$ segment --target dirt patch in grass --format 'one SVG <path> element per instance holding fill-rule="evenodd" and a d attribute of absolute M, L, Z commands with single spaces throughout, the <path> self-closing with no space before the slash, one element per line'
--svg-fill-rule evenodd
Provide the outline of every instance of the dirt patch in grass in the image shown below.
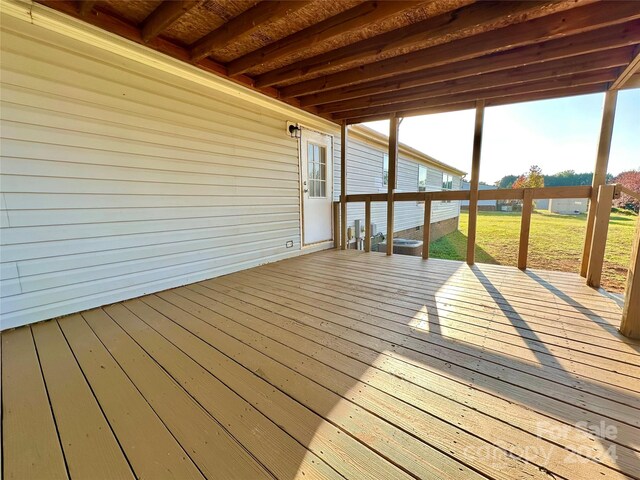
<path fill-rule="evenodd" d="M 563 215 L 553 214 L 546 211 L 535 211 L 532 217 L 528 263 L 531 268 L 571 272 L 579 272 L 586 225 L 586 215 Z M 517 260 L 521 213 L 479 212 L 476 251 L 476 261 L 480 263 L 489 263 L 505 265 L 516 265 Z M 637 216 L 613 212 L 611 217 L 602 280 L 602 287 L 611 292 L 622 292 L 626 279 Z M 435 258 L 465 260 L 468 222 L 468 212 L 461 212 L 460 229 L 430 244 L 430 255 Z"/>

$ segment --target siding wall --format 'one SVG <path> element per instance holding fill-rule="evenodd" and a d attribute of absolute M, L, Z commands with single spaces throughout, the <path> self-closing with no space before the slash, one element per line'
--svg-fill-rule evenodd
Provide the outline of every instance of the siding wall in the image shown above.
<path fill-rule="evenodd" d="M 285 122 L 293 118 L 97 48 L 24 22 L 2 17 L 2 144 L 0 212 L 1 272 L 0 284 L 2 329 L 8 328 L 188 283 L 300 254 L 299 166 L 297 141 L 285 135 Z M 293 248 L 284 247 L 292 239 Z"/>
<path fill-rule="evenodd" d="M 353 135 L 349 137 L 347 155 L 347 189 L 349 194 L 366 193 L 387 193 L 387 186 L 382 185 L 383 157 L 385 150 Z M 397 202 L 395 206 L 394 231 L 406 230 L 423 224 L 424 206 L 415 202 Z M 400 153 L 398 165 L 398 178 L 397 187 L 398 191 L 417 191 L 419 163 Z M 432 223 L 438 222 L 459 216 L 460 209 L 458 200 L 451 202 L 432 202 Z M 378 232 L 386 233 L 386 202 L 373 202 L 372 207 L 372 222 L 376 224 Z M 443 170 L 433 166 L 427 166 L 427 191 L 441 191 L 442 179 Z M 334 177 L 335 181 L 334 200 L 339 200 L 340 190 L 340 146 L 338 137 L 334 150 Z M 353 226 L 356 219 L 364 220 L 364 203 L 348 205 L 347 219 L 349 226 Z M 453 190 L 459 189 L 461 180 L 459 176 L 453 176 Z"/>

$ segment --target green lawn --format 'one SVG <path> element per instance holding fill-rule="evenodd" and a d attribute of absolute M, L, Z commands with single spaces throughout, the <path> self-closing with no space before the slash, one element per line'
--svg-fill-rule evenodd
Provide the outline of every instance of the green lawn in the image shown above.
<path fill-rule="evenodd" d="M 577 272 L 580 265 L 586 221 L 586 214 L 577 216 L 552 214 L 546 211 L 535 211 L 532 217 L 528 263 L 528 267 L 562 271 Z M 520 221 L 520 213 L 479 212 L 476 251 L 476 262 L 510 265 L 516 265 L 519 239 Z M 603 288 L 616 292 L 622 292 L 624 288 L 637 216 L 617 213 L 612 213 L 608 237 L 602 283 Z M 462 260 L 466 259 L 466 235 L 468 224 L 468 212 L 461 213 L 459 230 L 431 243 L 430 248 L 430 255 L 435 258 Z"/>

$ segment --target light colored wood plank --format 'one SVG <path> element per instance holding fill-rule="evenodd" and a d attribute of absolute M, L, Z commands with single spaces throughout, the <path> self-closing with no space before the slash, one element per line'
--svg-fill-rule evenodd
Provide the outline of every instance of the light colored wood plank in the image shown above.
<path fill-rule="evenodd" d="M 624 305 L 620 330 L 621 333 L 629 338 L 640 339 L 640 221 L 636 219 L 636 225 L 635 236 L 632 248 L 628 274 L 625 289 Z"/>
<path fill-rule="evenodd" d="M 512 417 L 530 417 L 530 423 L 516 422 L 531 434 L 554 441 L 552 428 L 542 432 L 536 426 L 546 418 L 533 415 L 526 409 L 519 410 L 517 403 L 503 403 L 491 396 L 472 395 L 467 386 L 446 380 L 436 375 L 419 383 L 400 381 L 388 371 L 390 364 L 396 363 L 396 369 L 413 368 L 396 360 L 380 361 L 376 354 L 354 344 L 349 344 L 338 337 L 324 336 L 312 328 L 304 328 L 297 322 L 258 306 L 250 305 L 221 293 L 224 289 L 207 289 L 194 285 L 189 287 L 212 300 L 205 305 L 212 308 L 239 323 L 253 328 L 283 345 L 291 346 L 299 354 L 285 354 L 281 360 L 292 366 L 296 371 L 311 372 L 316 377 L 316 371 L 330 367 L 374 388 L 368 390 L 364 384 L 360 389 L 361 394 L 354 400 L 365 408 L 371 408 L 367 402 L 367 398 L 389 407 L 393 412 L 400 410 L 404 413 L 391 417 L 386 409 L 380 413 L 393 422 L 398 422 L 416 407 L 441 419 L 448 419 L 457 415 L 463 410 L 465 421 L 461 428 L 490 440 L 497 437 L 503 439 L 510 438 L 515 442 L 530 442 L 525 439 L 516 439 L 510 431 L 511 426 L 505 426 L 503 422 L 510 423 Z M 575 443 L 572 448 L 576 450 L 582 445 L 593 442 L 584 432 L 577 432 L 555 424 L 564 430 L 569 430 L 568 435 Z M 414 422 L 423 421 L 432 424 L 427 429 L 430 433 L 429 437 L 437 432 L 437 423 L 423 417 L 420 413 L 414 412 Z M 624 460 L 630 471 L 634 470 L 635 453 L 625 448 Z M 340 374 L 327 373 L 327 385 L 339 384 Z M 261 348 L 271 356 L 277 355 L 278 350 L 261 341 Z M 617 467 L 616 460 L 605 455 L 601 459 L 610 467 Z M 594 452 L 603 452 L 613 444 L 605 441 L 603 445 L 594 448 Z M 394 408 L 396 398 L 405 401 L 409 406 L 398 409 Z M 354 352 L 360 352 L 367 360 L 361 363 L 353 358 Z M 539 444 L 542 451 L 553 451 L 555 446 Z M 418 436 L 425 438 L 425 427 L 420 427 L 415 431 Z M 496 415 L 493 408 L 504 408 L 511 411 Z M 463 433 L 459 434 L 457 442 L 469 444 Z M 311 357 L 323 363 L 316 366 L 304 356 Z M 568 453 L 553 452 L 561 460 Z M 482 424 L 485 431 L 473 431 Z M 478 396 L 488 403 L 475 402 Z M 363 375 L 362 368 L 366 365 L 368 371 Z M 252 316 L 246 320 L 241 312 Z M 391 394 L 394 398 L 387 397 L 383 394 Z M 267 308 L 272 305 L 263 303 Z M 339 390 L 345 387 L 336 386 Z"/>
<path fill-rule="evenodd" d="M 529 237 L 531 221 L 531 217 L 533 206 L 533 195 L 530 189 L 525 189 L 524 194 L 522 211 L 521 216 L 521 222 L 519 246 L 517 265 L 520 270 L 525 270 L 527 266 L 527 261 L 529 245 Z"/>
<path fill-rule="evenodd" d="M 273 389 L 270 385 L 219 352 L 198 337 L 204 323 L 155 296 L 148 296 L 141 299 L 127 301 L 123 305 L 140 319 L 144 319 L 145 326 L 131 316 L 124 322 L 120 314 L 117 318 L 123 328 L 146 350 L 153 352 L 155 360 L 167 370 L 210 414 L 219 419 L 242 444 L 278 478 L 300 479 L 304 478 L 323 479 L 341 478 L 326 463 L 281 428 L 293 426 L 298 432 L 305 431 L 306 435 L 300 438 L 312 439 L 318 421 L 306 423 L 304 414 L 297 415 L 306 408 Z M 318 443 L 309 448 L 326 448 L 327 456 L 331 450 L 331 442 L 323 442 L 325 430 L 318 433 Z"/>
<path fill-rule="evenodd" d="M 2 332 L 2 414 L 3 443 L 2 447 L 3 461 L 3 479 L 68 479 L 66 466 L 55 423 L 50 406 L 30 328 L 28 325 L 15 330 Z"/>
<path fill-rule="evenodd" d="M 56 321 L 48 321 L 33 325 L 32 330 L 49 396 L 55 417 L 69 472 L 72 478 L 111 479 L 133 479 L 134 475 L 116 439 L 74 357 Z"/>
<path fill-rule="evenodd" d="M 600 134 L 592 184 L 592 190 L 587 217 L 587 222 L 585 232 L 585 239 L 580 270 L 581 276 L 586 277 L 590 258 L 598 194 L 598 188 L 606 183 L 606 177 L 608 166 L 617 100 L 617 90 L 610 90 L 605 94 Z"/>
<path fill-rule="evenodd" d="M 389 122 L 390 124 L 388 151 L 388 174 L 387 197 L 387 213 L 386 220 L 387 224 L 386 241 L 386 252 L 387 256 L 391 256 L 393 252 L 394 218 L 395 207 L 394 200 L 397 178 L 398 150 L 398 140 L 400 123 L 400 119 L 396 116 L 392 115 Z"/>
<path fill-rule="evenodd" d="M 604 261 L 608 231 L 615 189 L 615 185 L 600 185 L 598 194 L 593 225 L 593 230 L 591 238 L 591 245 L 587 270 L 587 284 L 592 287 L 599 288 L 600 284 Z"/>
<path fill-rule="evenodd" d="M 475 249 L 477 225 L 477 212 L 480 166 L 483 131 L 484 107 L 484 101 L 479 101 L 476 105 L 472 159 L 470 184 L 469 213 L 467 239 L 467 249 L 466 260 L 468 265 L 473 265 L 475 262 Z"/>
<path fill-rule="evenodd" d="M 122 322 L 133 321 L 140 326 L 140 322 L 122 305 L 118 304 L 84 313 L 85 319 L 98 337 L 170 431 L 205 476 L 209 478 L 216 476 L 261 479 L 274 478 L 238 442 L 164 371 L 155 362 L 144 350 L 139 347 L 109 315 L 118 315 Z"/>
<path fill-rule="evenodd" d="M 198 362 L 211 356 L 218 357 L 211 347 L 246 368 L 253 374 L 249 377 L 237 372 L 237 366 L 229 372 L 218 372 L 220 363 L 204 360 L 205 365 L 214 365 L 213 373 L 226 376 L 237 375 L 236 380 L 230 382 L 241 391 L 255 391 L 245 397 L 254 402 L 256 408 L 265 409 L 278 425 L 329 464 L 340 474 L 348 478 L 363 478 L 374 479 L 384 475 L 394 478 L 409 478 L 408 475 L 370 450 L 364 445 L 344 434 L 344 425 L 323 421 L 321 414 L 331 411 L 331 406 L 338 406 L 337 401 L 317 412 L 310 404 L 309 400 L 322 390 L 300 379 L 296 384 L 308 386 L 306 399 L 297 404 L 274 386 L 274 377 L 278 372 L 269 371 L 268 357 L 252 351 L 236 339 L 210 324 L 212 316 L 221 321 L 229 321 L 215 313 L 209 313 L 203 318 L 204 310 L 173 291 L 142 299 L 157 310 L 162 310 L 163 314 L 180 325 L 191 325 L 188 329 L 209 345 L 206 355 L 197 355 Z M 260 363 L 247 367 L 248 363 L 257 357 Z M 344 409 L 339 408 L 335 415 L 344 414 Z M 290 457 L 295 461 L 300 459 L 299 454 Z M 287 461 L 278 460 L 288 467 L 292 466 Z M 237 383 L 241 381 L 245 385 L 241 390 Z M 257 399 L 255 395 L 256 390 L 262 393 Z M 279 372 L 286 371 L 285 367 L 279 367 Z M 270 444 L 265 442 L 265 446 L 272 451 Z M 343 461 L 345 457 L 349 458 L 348 462 Z M 310 464 L 314 463 L 313 455 Z M 191 346 L 188 351 L 193 352 Z"/>
<path fill-rule="evenodd" d="M 119 441 L 137 477 L 200 479 L 204 477 L 137 389 L 93 332 L 80 313 L 57 320 L 73 352 Z"/>

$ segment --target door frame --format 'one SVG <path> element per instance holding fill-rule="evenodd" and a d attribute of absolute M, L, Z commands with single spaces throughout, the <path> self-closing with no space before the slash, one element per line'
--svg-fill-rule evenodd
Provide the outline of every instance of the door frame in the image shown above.
<path fill-rule="evenodd" d="M 301 130 L 301 134 L 298 143 L 298 161 L 299 173 L 298 178 L 300 215 L 299 216 L 300 242 L 300 250 L 317 249 L 326 245 L 333 245 L 336 233 L 333 229 L 334 222 L 333 221 L 334 183 L 334 143 L 335 135 L 327 132 L 308 127 L 303 124 L 297 123 Z M 327 240 L 306 244 L 304 240 L 304 208 L 303 177 L 302 151 L 304 140 L 304 132 L 305 130 L 329 137 L 329 145 L 330 149 L 327 153 L 327 158 L 331 158 L 331 167 L 327 173 L 327 181 L 326 185 L 331 187 L 331 191 L 330 198 L 332 207 L 331 210 L 331 238 Z"/>

